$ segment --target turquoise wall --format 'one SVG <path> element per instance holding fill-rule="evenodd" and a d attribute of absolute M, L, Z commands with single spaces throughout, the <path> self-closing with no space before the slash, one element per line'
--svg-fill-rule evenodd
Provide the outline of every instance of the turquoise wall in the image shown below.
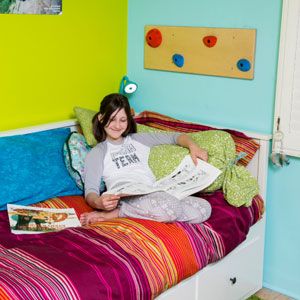
<path fill-rule="evenodd" d="M 128 50 L 127 67 L 129 78 L 139 83 L 139 88 L 136 94 L 131 97 L 131 102 L 136 111 L 149 110 L 157 111 L 183 119 L 269 134 L 272 132 L 278 48 L 281 13 L 281 0 L 255 0 L 249 1 L 229 0 L 189 0 L 185 1 L 173 0 L 154 0 L 150 1 L 128 0 Z M 257 29 L 255 64 L 255 76 L 253 80 L 246 80 L 150 70 L 143 69 L 144 31 L 144 25 L 197 26 L 206 27 L 251 28 Z M 269 166 L 267 201 L 267 223 L 264 274 L 264 285 L 294 297 L 300 299 L 300 261 L 299 257 L 300 235 L 295 233 L 300 224 L 300 219 L 296 216 L 300 210 L 296 188 L 298 184 L 297 178 L 300 171 L 300 160 L 292 157 L 290 166 L 279 170 Z"/>

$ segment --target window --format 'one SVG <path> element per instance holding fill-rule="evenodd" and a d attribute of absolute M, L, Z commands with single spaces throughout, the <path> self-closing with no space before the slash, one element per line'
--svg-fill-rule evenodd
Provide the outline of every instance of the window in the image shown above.
<path fill-rule="evenodd" d="M 273 132 L 274 132 L 272 149 L 274 153 L 285 154 L 300 157 L 300 0 L 283 0 L 282 17 L 278 67 L 275 110 Z"/>

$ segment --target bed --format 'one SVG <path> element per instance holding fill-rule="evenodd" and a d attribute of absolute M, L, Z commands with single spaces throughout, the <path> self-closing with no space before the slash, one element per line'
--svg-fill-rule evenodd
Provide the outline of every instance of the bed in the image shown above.
<path fill-rule="evenodd" d="M 253 138 L 259 147 L 246 167 L 260 183 L 260 193 L 253 198 L 250 206 L 234 207 L 226 201 L 222 190 L 198 194 L 211 202 L 213 212 L 211 218 L 201 224 L 172 223 L 166 224 L 145 220 L 122 218 L 83 227 L 70 228 L 57 232 L 41 234 L 15 235 L 10 232 L 6 210 L 0 211 L 0 299 L 124 299 L 157 299 L 162 300 L 191 299 L 230 299 L 245 299 L 262 287 L 262 281 L 266 196 L 266 179 L 268 159 L 269 136 L 254 134 L 247 132 L 247 136 Z M 182 122 L 158 114 L 146 112 L 136 119 L 139 124 L 160 128 L 187 132 L 213 129 L 209 126 Z M 71 194 L 62 190 L 59 196 L 50 197 L 43 201 L 23 202 L 35 206 L 61 208 L 73 207 L 78 215 L 86 211 L 91 211 L 80 194 Z M 24 129 L 1 132 L 0 136 L 5 138 L 28 134 L 66 129 L 73 131 L 78 129 L 78 120 L 68 120 Z M 247 137 L 237 131 L 228 130 L 237 139 Z M 23 183 L 24 189 L 32 184 L 37 186 L 37 182 Z"/>

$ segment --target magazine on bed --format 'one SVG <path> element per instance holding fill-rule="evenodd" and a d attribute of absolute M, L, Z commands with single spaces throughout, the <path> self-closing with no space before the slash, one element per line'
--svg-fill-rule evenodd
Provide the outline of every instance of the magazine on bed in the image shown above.
<path fill-rule="evenodd" d="M 8 204 L 7 209 L 9 220 L 10 228 L 12 233 L 17 234 L 34 234 L 57 231 L 70 227 L 75 227 L 80 226 L 80 222 L 73 208 L 62 209 L 44 208 L 27 206 Z"/>
<path fill-rule="evenodd" d="M 198 159 L 197 166 L 193 162 L 190 155 L 186 155 L 178 167 L 169 175 L 157 181 L 151 186 L 141 183 L 118 183 L 111 189 L 105 192 L 105 194 L 113 194 L 123 196 L 140 195 L 160 191 L 164 191 L 171 194 L 180 200 L 204 189 L 213 183 L 222 172 L 218 169 L 205 161 Z"/>

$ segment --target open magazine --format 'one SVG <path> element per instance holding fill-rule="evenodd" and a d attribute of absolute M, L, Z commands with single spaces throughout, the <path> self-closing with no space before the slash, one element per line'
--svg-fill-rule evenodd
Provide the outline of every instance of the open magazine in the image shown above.
<path fill-rule="evenodd" d="M 180 200 L 204 189 L 213 183 L 221 173 L 221 171 L 205 161 L 199 159 L 196 167 L 189 154 L 183 159 L 178 167 L 169 175 L 155 182 L 152 186 L 142 183 L 124 183 L 116 184 L 113 189 L 107 191 L 105 194 L 113 194 L 122 196 L 139 195 L 160 191 L 164 191 L 171 194 Z"/>
<path fill-rule="evenodd" d="M 15 234 L 33 234 L 49 232 L 58 231 L 70 227 L 75 227 L 80 226 L 80 222 L 73 208 L 61 209 L 55 209 L 35 207 L 18 205 L 8 204 L 7 208 L 11 232 Z"/>

